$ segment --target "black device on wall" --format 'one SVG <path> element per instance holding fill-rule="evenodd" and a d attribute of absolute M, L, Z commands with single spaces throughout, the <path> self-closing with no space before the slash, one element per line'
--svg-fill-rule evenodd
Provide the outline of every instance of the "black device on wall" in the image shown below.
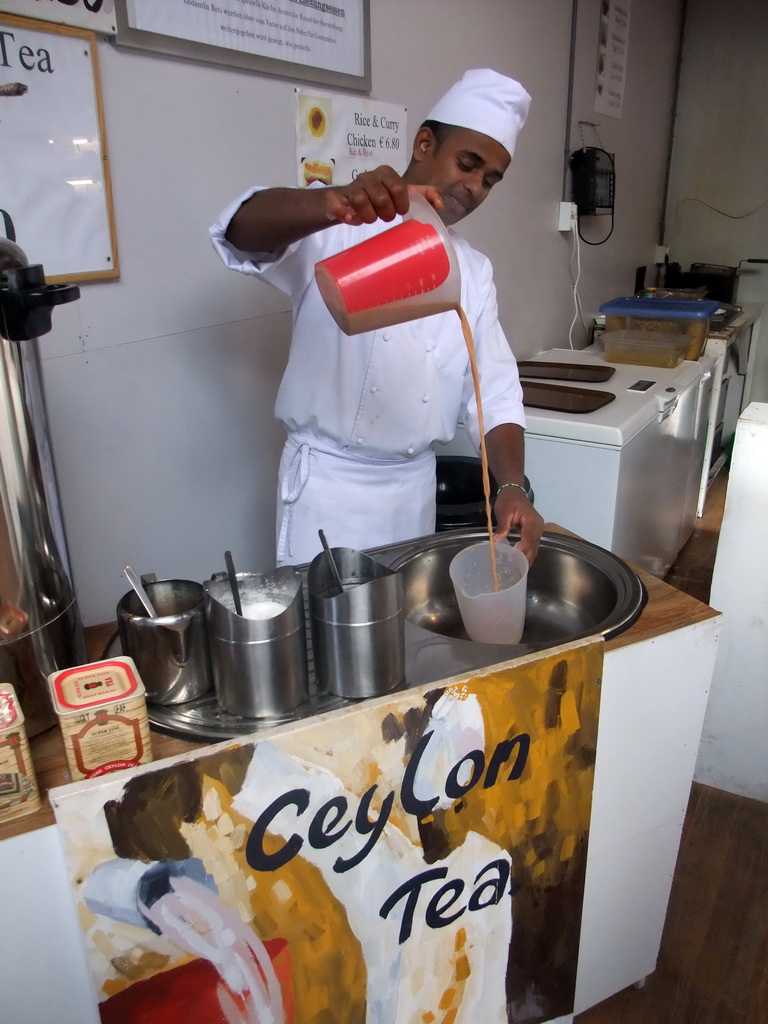
<path fill-rule="evenodd" d="M 584 147 L 573 152 L 570 158 L 572 200 L 576 205 L 579 216 L 609 215 L 613 213 L 615 178 L 614 157 L 601 148 L 593 147 Z"/>

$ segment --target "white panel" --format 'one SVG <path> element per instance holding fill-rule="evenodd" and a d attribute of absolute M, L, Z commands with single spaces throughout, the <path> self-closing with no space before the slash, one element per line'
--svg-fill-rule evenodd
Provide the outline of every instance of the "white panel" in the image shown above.
<path fill-rule="evenodd" d="M 647 976 L 655 969 L 679 844 L 680 826 L 672 823 L 627 843 L 618 851 L 607 851 L 588 860 L 574 1010 L 577 1014 Z"/>
<path fill-rule="evenodd" d="M 555 523 L 602 547 L 611 548 L 614 529 L 616 501 L 619 483 L 620 450 L 609 447 L 592 445 L 526 434 L 526 472 L 534 492 L 536 508 L 546 521 Z"/>
<path fill-rule="evenodd" d="M 3 976 L 3 991 L 0 1018 L 5 1024 L 99 1024 L 95 993 L 87 964 L 83 938 L 77 919 L 57 827 L 52 826 L 0 842 L 0 875 L 3 879 L 3 926 L 0 930 L 0 960 Z"/>
<path fill-rule="evenodd" d="M 598 749 L 590 831 L 589 857 L 600 855 L 672 821 L 681 827 L 688 800 L 712 674 L 721 619 L 712 618 L 640 643 L 610 651 L 605 654 L 598 739 Z"/>
<path fill-rule="evenodd" d="M 765 750 L 768 731 L 768 532 L 768 404 L 750 404 L 738 421 L 725 506 L 711 588 L 711 604 L 723 611 L 723 633 L 717 658 L 696 773 L 697 781 L 734 793 L 768 802 L 768 757 Z"/>

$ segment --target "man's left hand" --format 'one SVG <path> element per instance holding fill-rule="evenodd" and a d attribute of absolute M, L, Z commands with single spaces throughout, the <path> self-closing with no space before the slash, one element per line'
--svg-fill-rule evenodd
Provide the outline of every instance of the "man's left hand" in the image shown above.
<path fill-rule="evenodd" d="M 520 548 L 532 565 L 537 555 L 544 526 L 544 520 L 531 503 L 522 489 L 518 487 L 505 487 L 500 490 L 495 500 L 494 509 L 496 520 L 495 538 L 506 538 L 510 532 L 516 529 L 520 532 Z"/>

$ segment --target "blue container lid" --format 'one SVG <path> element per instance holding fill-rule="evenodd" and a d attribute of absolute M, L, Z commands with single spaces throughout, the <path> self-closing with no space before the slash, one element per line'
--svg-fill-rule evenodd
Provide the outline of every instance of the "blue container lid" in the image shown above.
<path fill-rule="evenodd" d="M 633 316 L 660 319 L 709 319 L 719 309 L 721 304 L 715 301 L 697 300 L 680 300 L 645 298 L 626 297 L 615 299 L 600 306 L 599 311 L 604 314 Z"/>

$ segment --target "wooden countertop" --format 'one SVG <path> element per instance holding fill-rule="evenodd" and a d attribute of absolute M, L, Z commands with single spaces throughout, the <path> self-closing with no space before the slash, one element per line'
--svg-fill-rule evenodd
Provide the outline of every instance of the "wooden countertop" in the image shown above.
<path fill-rule="evenodd" d="M 606 643 L 606 651 L 614 650 L 658 636 L 679 628 L 710 618 L 718 614 L 715 610 L 641 570 L 636 570 L 648 593 L 648 602 L 637 622 L 627 630 Z M 38 782 L 43 799 L 42 807 L 31 814 L 0 824 L 0 840 L 55 824 L 55 819 L 47 794 L 50 789 L 70 782 L 60 730 L 54 727 L 31 739 L 30 744 Z M 153 729 L 151 735 L 155 761 L 207 745 L 169 736 Z M 89 659 L 99 660 L 116 628 L 115 622 L 85 629 Z"/>

